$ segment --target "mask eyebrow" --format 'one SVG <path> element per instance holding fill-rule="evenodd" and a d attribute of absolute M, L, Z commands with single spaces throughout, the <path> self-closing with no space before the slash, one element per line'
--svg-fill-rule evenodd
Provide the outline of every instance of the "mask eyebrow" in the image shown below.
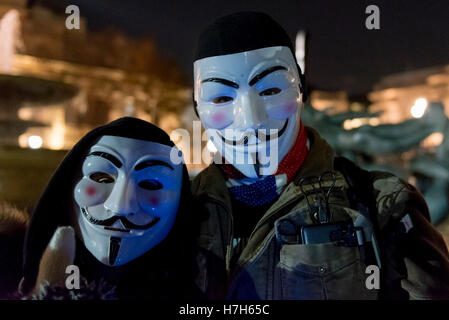
<path fill-rule="evenodd" d="M 113 155 L 106 152 L 98 151 L 96 151 L 91 153 L 87 156 L 98 156 L 106 159 L 116 166 L 117 168 L 121 168 L 123 164 L 122 163 L 118 158 Z"/>
<path fill-rule="evenodd" d="M 174 168 L 168 163 L 164 161 L 160 160 L 149 160 L 141 162 L 135 166 L 135 171 L 139 171 L 151 166 L 164 166 L 169 168 L 172 170 L 174 170 Z"/>
<path fill-rule="evenodd" d="M 282 66 L 273 66 L 275 67 L 271 67 L 263 71 L 255 76 L 250 80 L 249 85 L 252 86 L 269 74 L 279 70 L 287 70 L 287 68 Z"/>
<path fill-rule="evenodd" d="M 226 79 L 220 78 L 209 78 L 202 80 L 201 83 L 210 82 L 215 82 L 232 87 L 236 89 L 240 88 L 238 87 L 240 86 L 236 83 L 232 81 Z"/>

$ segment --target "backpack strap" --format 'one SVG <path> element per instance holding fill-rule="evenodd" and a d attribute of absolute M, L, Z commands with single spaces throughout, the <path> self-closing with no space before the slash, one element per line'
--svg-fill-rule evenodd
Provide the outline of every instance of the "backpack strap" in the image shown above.
<path fill-rule="evenodd" d="M 391 255 L 387 252 L 392 244 L 386 242 L 379 227 L 377 216 L 378 214 L 376 200 L 374 196 L 373 179 L 372 174 L 368 171 L 361 168 L 345 157 L 336 157 L 334 160 L 334 168 L 342 173 L 348 184 L 348 196 L 351 206 L 359 211 L 360 215 L 355 222 L 355 224 L 361 226 L 365 232 L 365 238 L 371 238 L 371 246 L 363 246 L 361 249 L 361 258 L 365 265 L 371 265 L 375 264 L 379 267 L 381 276 L 379 298 L 382 299 L 408 299 L 408 294 L 401 286 L 401 280 L 406 272 L 406 270 L 398 274 L 397 272 L 398 268 L 391 265 L 391 260 L 384 257 Z M 369 241 L 370 239 L 364 239 Z"/>

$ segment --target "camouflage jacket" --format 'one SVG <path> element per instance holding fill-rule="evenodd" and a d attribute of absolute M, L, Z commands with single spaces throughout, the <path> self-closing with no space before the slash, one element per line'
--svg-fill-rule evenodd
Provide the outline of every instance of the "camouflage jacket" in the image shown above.
<path fill-rule="evenodd" d="M 376 211 L 376 223 L 382 239 L 383 265 L 380 272 L 382 280 L 379 286 L 367 286 L 368 276 L 366 260 L 361 259 L 361 252 L 358 246 L 340 246 L 333 242 L 313 244 L 305 244 L 295 241 L 295 229 L 314 223 L 310 214 L 310 206 L 319 205 L 323 199 L 311 191 L 318 187 L 315 182 L 300 184 L 301 178 L 319 176 L 328 171 L 334 172 L 334 178 L 323 179 L 321 187 L 329 189 L 333 183 L 331 194 L 327 201 L 332 223 L 355 221 L 360 214 L 358 209 L 351 208 L 348 196 L 349 185 L 344 175 L 335 169 L 333 149 L 312 129 L 307 128 L 311 146 L 305 161 L 297 176 L 285 189 L 278 199 L 265 213 L 256 225 L 244 247 L 238 250 L 233 245 L 233 215 L 230 195 L 225 184 L 225 179 L 220 169 L 212 164 L 196 177 L 192 185 L 193 193 L 208 213 L 202 222 L 198 241 L 199 251 L 197 257 L 200 272 L 197 278 L 197 285 L 211 299 L 375 299 L 383 298 L 438 299 L 449 298 L 449 254 L 443 239 L 431 224 L 427 206 L 421 194 L 412 186 L 393 175 L 383 172 L 372 172 L 371 195 Z M 293 233 L 289 229 L 289 224 L 294 226 Z"/>

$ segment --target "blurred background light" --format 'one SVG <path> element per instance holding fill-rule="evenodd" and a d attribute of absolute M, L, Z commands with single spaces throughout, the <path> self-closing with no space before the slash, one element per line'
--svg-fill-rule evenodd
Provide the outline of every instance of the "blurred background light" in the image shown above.
<path fill-rule="evenodd" d="M 424 98 L 420 98 L 418 99 L 417 99 L 411 109 L 411 113 L 414 118 L 421 118 L 424 114 L 426 110 L 428 103 L 426 99 Z"/>
<path fill-rule="evenodd" d="M 43 141 L 41 137 L 39 136 L 33 135 L 28 138 L 28 146 L 32 149 L 39 149 L 42 145 Z"/>
<path fill-rule="evenodd" d="M 300 67 L 303 74 L 305 73 L 305 65 L 306 45 L 306 35 L 305 31 L 301 30 L 297 32 L 295 42 L 295 54 L 297 62 Z"/>
<path fill-rule="evenodd" d="M 365 117 L 367 118 L 360 118 L 348 119 L 344 121 L 343 126 L 344 130 L 349 130 L 361 127 L 363 125 L 367 125 L 376 126 L 380 124 L 380 122 L 378 118 L 371 118 Z"/>

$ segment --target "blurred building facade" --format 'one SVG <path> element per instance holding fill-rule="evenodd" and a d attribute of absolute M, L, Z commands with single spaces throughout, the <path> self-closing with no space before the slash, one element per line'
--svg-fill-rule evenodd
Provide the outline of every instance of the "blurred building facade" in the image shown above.
<path fill-rule="evenodd" d="M 370 112 L 383 111 L 379 118 L 381 123 L 398 123 L 410 118 L 420 116 L 419 112 L 415 116 L 412 109 L 418 102 L 425 106 L 427 102 L 438 101 L 442 103 L 445 107 L 445 112 L 449 117 L 449 65 L 444 65 L 404 72 L 387 76 L 381 79 L 372 92 L 368 94 L 368 98 L 372 103 L 370 107 Z"/>
<path fill-rule="evenodd" d="M 59 100 L 49 102 L 44 99 L 24 99 L 23 103 L 16 107 L 17 119 L 9 119 L 41 124 L 37 126 L 31 126 L 16 140 L 20 146 L 27 147 L 27 142 L 32 135 L 42 137 L 42 148 L 69 150 L 79 138 L 92 128 L 123 116 L 133 116 L 155 123 L 168 132 L 183 125 L 179 116 L 190 102 L 191 91 L 184 83 L 182 74 L 174 63 L 160 54 L 152 38 L 132 39 L 113 29 L 96 32 L 89 32 L 85 19 L 80 19 L 80 29 L 66 29 L 65 22 L 67 16 L 64 11 L 56 13 L 39 6 L 32 6 L 25 0 L 0 0 L 0 18 L 13 10 L 19 12 L 19 31 L 14 33 L 14 45 L 16 49 L 8 74 L 18 76 L 51 81 L 52 82 L 34 81 L 33 86 L 43 85 L 43 90 L 58 91 L 57 82 L 75 88 L 75 92 L 70 96 Z M 5 109 L 11 109 L 4 100 L 1 104 L 0 114 L 8 113 Z M 24 95 L 24 90 L 16 90 L 20 94 Z M 7 86 L 11 95 L 11 87 Z"/>
<path fill-rule="evenodd" d="M 330 114 L 334 113 L 347 112 L 350 110 L 350 105 L 347 93 L 344 91 L 333 91 L 313 90 L 310 94 L 310 104 L 316 109 L 321 111 L 327 109 L 329 109 Z"/>
<path fill-rule="evenodd" d="M 191 91 L 175 63 L 161 54 L 152 38 L 132 39 L 117 30 L 89 31 L 86 20 L 81 18 L 80 29 L 67 29 L 65 23 L 67 16 L 64 9 L 54 11 L 38 6 L 24 0 L 0 0 L 0 62 L 0 117 L 0 201 L 5 200 L 31 210 L 44 189 L 52 173 L 66 153 L 84 134 L 95 127 L 124 116 L 132 116 L 153 122 L 169 133 L 175 128 L 184 127 L 184 119 L 190 120 L 193 111 L 191 105 Z"/>

